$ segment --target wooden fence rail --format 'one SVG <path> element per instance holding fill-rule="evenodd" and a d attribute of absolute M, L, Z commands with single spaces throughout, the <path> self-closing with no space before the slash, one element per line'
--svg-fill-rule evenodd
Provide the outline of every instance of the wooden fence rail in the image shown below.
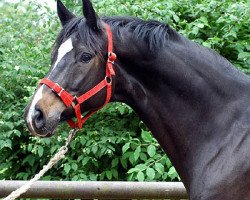
<path fill-rule="evenodd" d="M 62 199 L 187 199 L 187 194 L 185 189 L 182 183 L 178 182 L 117 182 L 95 181 L 38 181 L 24 194 L 20 197 L 25 198 L 39 198 Z M 13 191 L 22 186 L 26 181 L 0 181 L 0 197 L 5 197 Z"/>

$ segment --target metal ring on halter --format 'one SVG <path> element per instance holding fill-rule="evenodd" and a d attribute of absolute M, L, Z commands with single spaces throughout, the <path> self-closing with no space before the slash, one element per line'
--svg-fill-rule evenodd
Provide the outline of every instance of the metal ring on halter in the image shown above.
<path fill-rule="evenodd" d="M 112 82 L 112 77 L 110 76 L 105 76 L 105 79 L 108 84 L 111 84 Z"/>

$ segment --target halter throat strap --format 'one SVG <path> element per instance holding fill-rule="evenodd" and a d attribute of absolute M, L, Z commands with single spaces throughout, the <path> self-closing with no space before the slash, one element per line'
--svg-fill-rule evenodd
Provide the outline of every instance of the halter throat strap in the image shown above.
<path fill-rule="evenodd" d="M 67 122 L 71 128 L 76 128 L 77 126 L 80 130 L 81 129 L 83 124 L 87 121 L 88 118 L 102 108 L 110 101 L 112 93 L 112 78 L 115 74 L 115 72 L 113 68 L 114 61 L 116 60 L 116 55 L 113 51 L 113 45 L 112 32 L 110 26 L 107 24 L 105 24 L 108 40 L 108 58 L 106 64 L 106 73 L 105 78 L 91 89 L 82 95 L 78 97 L 72 95 L 68 92 L 62 87 L 58 84 L 47 78 L 43 78 L 40 82 L 40 84 L 44 84 L 46 85 L 54 91 L 61 99 L 65 105 L 67 107 L 68 107 L 72 106 L 75 112 L 75 115 L 77 120 L 76 122 L 71 119 L 67 121 Z M 80 105 L 92 97 L 106 87 L 106 99 L 103 105 L 95 110 L 93 111 L 88 112 L 85 116 L 82 116 Z"/>

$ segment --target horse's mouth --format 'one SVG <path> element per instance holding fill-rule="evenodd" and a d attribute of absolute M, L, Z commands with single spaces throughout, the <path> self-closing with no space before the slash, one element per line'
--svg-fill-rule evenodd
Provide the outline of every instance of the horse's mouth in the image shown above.
<path fill-rule="evenodd" d="M 44 127 L 40 129 L 32 128 L 31 128 L 29 124 L 27 124 L 28 126 L 29 131 L 30 131 L 33 136 L 37 136 L 42 138 L 46 138 L 50 137 L 54 135 L 56 131 L 56 129 L 60 121 L 58 120 L 53 120 Z"/>
<path fill-rule="evenodd" d="M 63 111 L 61 112 L 63 113 L 54 113 L 54 115 L 52 116 L 46 116 L 44 119 L 44 126 L 40 127 L 37 126 L 37 124 L 35 124 L 35 120 L 29 120 L 28 116 L 27 118 L 29 106 L 27 106 L 26 111 L 24 115 L 25 121 L 28 129 L 30 133 L 34 136 L 43 138 L 47 138 L 53 136 L 56 132 L 57 126 L 61 123 L 66 121 L 72 118 L 74 112 L 72 109 L 68 108 Z"/>
<path fill-rule="evenodd" d="M 68 120 L 72 119 L 72 118 L 74 115 L 74 110 L 71 108 L 67 108 L 61 113 L 60 118 L 60 122 L 64 122 Z"/>
<path fill-rule="evenodd" d="M 40 131 L 33 134 L 32 132 L 33 135 L 38 136 L 43 138 L 47 138 L 53 136 L 56 132 L 57 127 L 59 124 L 64 122 L 72 118 L 73 112 L 73 110 L 69 108 L 67 109 L 65 109 L 61 114 L 58 120 L 54 120 L 50 121 L 50 124 L 49 122 L 48 127 L 44 127 L 44 129 L 40 130 L 38 130 Z"/>
<path fill-rule="evenodd" d="M 25 120 L 26 124 L 27 127 L 30 133 L 34 136 L 40 137 L 42 138 L 51 137 L 55 132 L 58 125 L 60 121 L 60 117 L 52 116 L 51 115 L 48 119 L 47 117 L 43 119 L 43 122 L 41 122 L 38 123 L 37 121 L 31 118 L 27 117 L 27 112 L 28 114 L 27 110 L 24 115 Z M 39 124 L 39 123 L 40 123 L 40 127 Z"/>

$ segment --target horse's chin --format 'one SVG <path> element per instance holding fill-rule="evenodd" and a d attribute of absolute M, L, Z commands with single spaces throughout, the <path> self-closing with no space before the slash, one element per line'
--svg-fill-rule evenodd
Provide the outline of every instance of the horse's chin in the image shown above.
<path fill-rule="evenodd" d="M 51 131 L 44 134 L 37 133 L 35 132 L 31 132 L 33 136 L 44 138 L 46 138 L 50 137 L 54 135 L 55 129 Z"/>

